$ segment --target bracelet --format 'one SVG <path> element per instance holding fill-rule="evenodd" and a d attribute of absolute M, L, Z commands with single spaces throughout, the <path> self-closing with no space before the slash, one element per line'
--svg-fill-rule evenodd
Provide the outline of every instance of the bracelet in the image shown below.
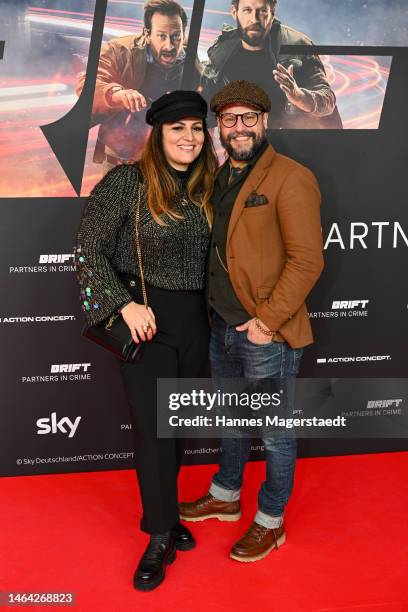
<path fill-rule="evenodd" d="M 274 336 L 275 332 L 265 328 L 261 325 L 259 319 L 257 318 L 255 318 L 255 323 L 258 329 L 264 333 L 266 335 L 270 336 Z"/>
<path fill-rule="evenodd" d="M 112 98 L 113 94 L 124 89 L 122 86 L 118 85 L 111 87 L 107 92 L 106 91 L 105 97 L 108 103 L 108 104 L 112 104 Z"/>

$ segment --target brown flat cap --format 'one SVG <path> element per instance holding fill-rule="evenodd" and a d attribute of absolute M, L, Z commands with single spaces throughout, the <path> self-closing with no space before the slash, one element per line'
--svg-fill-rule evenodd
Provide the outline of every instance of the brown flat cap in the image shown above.
<path fill-rule="evenodd" d="M 211 110 L 217 114 L 225 106 L 231 104 L 243 104 L 253 106 L 265 112 L 269 112 L 271 108 L 270 100 L 265 91 L 254 82 L 243 80 L 236 80 L 229 83 L 213 96 L 210 103 Z"/>

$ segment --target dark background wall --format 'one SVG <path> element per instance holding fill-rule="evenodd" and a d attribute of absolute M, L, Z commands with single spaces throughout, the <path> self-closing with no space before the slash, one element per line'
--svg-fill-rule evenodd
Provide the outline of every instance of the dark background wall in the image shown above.
<path fill-rule="evenodd" d="M 374 54 L 393 56 L 379 129 L 331 131 L 277 130 L 268 135 L 275 148 L 310 167 L 318 178 L 323 196 L 322 217 L 326 267 L 308 302 L 316 343 L 305 351 L 300 375 L 316 380 L 316 390 L 322 389 L 322 379 L 326 379 L 339 412 L 366 411 L 367 432 L 374 416 L 367 408 L 369 402 L 398 398 L 400 411 L 392 416 L 402 434 L 384 438 L 379 427 L 375 437 L 364 437 L 364 427 L 357 439 L 300 440 L 300 456 L 373 452 L 407 449 L 407 374 L 406 355 L 408 300 L 406 278 L 408 246 L 408 218 L 406 192 L 408 118 L 405 108 L 408 95 L 408 55 L 406 47 L 378 48 Z M 1 287 L 0 326 L 1 394 L 0 475 L 15 475 L 127 468 L 132 466 L 132 439 L 126 402 L 114 358 L 80 337 L 82 321 L 71 251 L 85 198 L 53 197 L 1 197 L 0 202 Z M 216 441 L 191 441 L 186 446 L 185 463 L 214 462 L 219 452 Z M 335 382 L 344 378 L 349 392 L 335 395 Z M 2 166 L 3 177 L 17 171 L 15 166 L 8 166 L 5 154 Z M 254 459 L 263 456 L 258 443 L 254 442 Z M 73 436 L 67 419 L 76 424 Z M 345 48 L 342 53 L 352 55 L 353 49 Z M 349 302 L 338 309 L 335 302 Z M 68 149 L 69 155 L 76 157 L 75 149 Z M 9 40 L 5 39 L 5 60 Z M 375 3 L 385 9 L 388 3 Z M 47 143 L 47 155 L 53 154 Z M 366 379 L 374 380 L 371 388 Z"/>

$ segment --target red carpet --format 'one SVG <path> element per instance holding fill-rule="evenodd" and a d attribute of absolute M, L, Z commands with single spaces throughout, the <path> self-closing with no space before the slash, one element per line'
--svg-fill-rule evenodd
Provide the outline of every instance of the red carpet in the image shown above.
<path fill-rule="evenodd" d="M 155 592 L 137 593 L 132 586 L 132 574 L 148 539 L 138 531 L 140 505 L 134 472 L 120 471 L 10 478 L 0 479 L 1 500 L 0 509 L 1 532 L 0 591 L 76 592 L 78 605 L 74 609 L 85 612 L 170 611 L 181 609 L 189 612 L 251 610 L 266 612 L 319 611 L 408 612 L 408 453 L 385 454 L 305 459 L 298 460 L 294 492 L 286 514 L 287 542 L 260 562 L 243 564 L 228 559 L 229 548 L 251 522 L 256 508 L 256 494 L 264 472 L 264 463 L 251 463 L 247 468 L 243 499 L 243 519 L 237 523 L 221 523 L 215 520 L 190 524 L 199 545 L 195 550 L 178 554 L 176 561 L 168 570 L 166 580 Z M 180 486 L 182 499 L 198 496 L 206 490 L 215 466 L 183 467 Z M 32 609 L 51 610 L 48 606 L 38 606 Z"/>

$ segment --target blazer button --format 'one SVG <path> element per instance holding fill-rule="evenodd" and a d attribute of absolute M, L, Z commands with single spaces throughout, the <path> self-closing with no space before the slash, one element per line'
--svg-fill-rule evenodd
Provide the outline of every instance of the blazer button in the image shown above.
<path fill-rule="evenodd" d="M 129 284 L 130 284 L 130 286 L 134 287 L 136 284 L 134 280 L 131 280 Z"/>

